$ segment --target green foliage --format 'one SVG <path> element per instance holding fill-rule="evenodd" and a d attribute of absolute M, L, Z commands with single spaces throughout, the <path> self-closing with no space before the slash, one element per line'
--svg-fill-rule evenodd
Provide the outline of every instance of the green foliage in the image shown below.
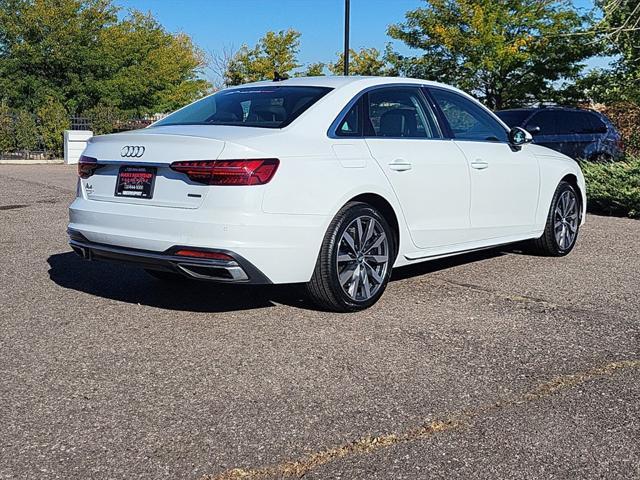
<path fill-rule="evenodd" d="M 581 167 L 584 174 L 587 186 L 588 209 L 593 213 L 597 213 L 635 218 L 640 218 L 640 157 L 633 157 L 621 162 L 605 163 L 582 162 Z"/>
<path fill-rule="evenodd" d="M 305 70 L 296 76 L 324 76 L 324 72 L 325 64 L 321 62 L 316 62 L 318 63 L 313 63 L 307 66 Z"/>
<path fill-rule="evenodd" d="M 140 114 L 169 111 L 197 98 L 208 90 L 209 84 L 198 77 L 203 63 L 203 55 L 185 34 L 170 34 L 150 16 L 134 11 L 119 18 L 119 9 L 109 0 L 0 0 L 0 101 L 6 102 L 10 107 L 34 112 L 44 105 L 49 97 L 57 98 L 69 112 L 79 112 L 93 107 L 101 101 L 122 109 L 135 110 Z"/>
<path fill-rule="evenodd" d="M 108 134 L 114 132 L 118 123 L 126 120 L 129 116 L 124 112 L 115 107 L 101 103 L 94 107 L 84 112 L 84 116 L 88 118 L 91 124 L 91 128 L 95 135 Z"/>
<path fill-rule="evenodd" d="M 68 113 L 62 104 L 57 100 L 52 97 L 48 97 L 42 107 L 38 109 L 37 114 L 39 121 L 39 133 L 45 150 L 57 154 L 62 153 L 63 139 L 64 130 L 70 127 L 69 117 Z"/>
<path fill-rule="evenodd" d="M 375 76 L 383 76 L 391 74 L 391 68 L 387 59 L 377 48 L 362 48 L 360 51 L 350 50 L 349 57 L 349 75 Z M 344 69 L 344 53 L 340 53 L 337 62 L 329 64 L 329 70 L 335 75 L 343 75 Z"/>
<path fill-rule="evenodd" d="M 14 142 L 13 137 L 14 133 L 13 124 L 14 121 L 11 110 L 4 104 L 0 103 L 0 152 L 10 152 L 13 148 Z"/>
<path fill-rule="evenodd" d="M 583 93 L 583 97 L 595 102 L 608 103 L 626 101 L 640 106 L 640 22 L 640 5 L 637 0 L 601 0 L 597 2 L 603 13 L 602 19 L 595 28 L 607 54 L 616 58 L 612 68 L 605 70 L 598 70 L 591 72 L 583 79 L 578 82 L 578 89 Z"/>
<path fill-rule="evenodd" d="M 559 81 L 575 79 L 583 68 L 581 61 L 598 52 L 600 47 L 593 40 L 593 34 L 580 34 L 591 25 L 591 18 L 578 13 L 569 0 L 425 0 L 425 6 L 406 13 L 406 22 L 390 26 L 388 32 L 391 37 L 405 42 L 409 47 L 422 50 L 424 55 L 408 58 L 396 54 L 393 60 L 398 71 L 404 75 L 430 79 L 452 84 L 478 95 L 491 109 L 519 106 L 532 101 L 543 101 L 552 97 Z"/>
<path fill-rule="evenodd" d="M 15 115 L 14 131 L 15 145 L 16 150 L 37 150 L 39 143 L 39 139 L 36 121 L 33 114 L 22 110 Z"/>
<path fill-rule="evenodd" d="M 229 62 L 224 77 L 225 84 L 229 86 L 263 80 L 272 80 L 276 71 L 282 77 L 291 76 L 292 72 L 301 66 L 298 62 L 297 57 L 300 45 L 300 33 L 292 29 L 276 32 L 270 31 L 265 34 L 253 48 L 243 45 Z"/>

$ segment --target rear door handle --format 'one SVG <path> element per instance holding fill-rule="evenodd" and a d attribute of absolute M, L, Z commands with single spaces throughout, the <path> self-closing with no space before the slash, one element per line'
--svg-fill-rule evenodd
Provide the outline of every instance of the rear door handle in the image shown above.
<path fill-rule="evenodd" d="M 475 169 L 482 170 L 488 168 L 489 164 L 487 161 L 482 160 L 478 159 L 471 162 L 471 167 Z"/>
<path fill-rule="evenodd" d="M 398 171 L 405 171 L 410 170 L 412 169 L 412 165 L 411 163 L 401 159 L 397 159 L 390 163 L 389 162 L 389 167 L 391 170 Z"/>

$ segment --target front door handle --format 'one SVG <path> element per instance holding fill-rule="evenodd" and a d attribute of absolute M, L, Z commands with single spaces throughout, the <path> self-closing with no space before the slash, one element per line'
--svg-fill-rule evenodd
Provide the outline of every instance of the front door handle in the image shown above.
<path fill-rule="evenodd" d="M 489 164 L 487 161 L 482 160 L 478 159 L 471 162 L 471 167 L 475 169 L 482 170 L 488 168 Z"/>
<path fill-rule="evenodd" d="M 409 162 L 405 160 L 399 159 L 397 159 L 388 165 L 391 170 L 398 171 L 404 171 L 411 170 L 413 165 Z"/>

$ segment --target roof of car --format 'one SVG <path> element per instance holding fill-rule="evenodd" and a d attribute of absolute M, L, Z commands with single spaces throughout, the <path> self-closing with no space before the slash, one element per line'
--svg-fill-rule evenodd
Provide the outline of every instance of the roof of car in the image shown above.
<path fill-rule="evenodd" d="M 383 85 L 393 83 L 412 83 L 424 85 L 426 84 L 437 86 L 439 85 L 446 86 L 435 82 L 419 79 L 400 77 L 359 76 L 315 76 L 313 77 L 297 77 L 284 80 L 274 81 L 265 81 L 243 84 L 242 87 L 273 85 L 284 86 L 312 86 L 338 88 L 351 84 L 357 83 L 361 83 L 369 85 Z"/>

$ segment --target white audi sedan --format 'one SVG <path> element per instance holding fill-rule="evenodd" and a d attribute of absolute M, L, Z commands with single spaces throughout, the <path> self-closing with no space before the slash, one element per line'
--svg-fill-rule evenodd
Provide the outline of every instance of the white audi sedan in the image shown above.
<path fill-rule="evenodd" d="M 143 267 L 152 276 L 168 282 L 187 278 L 239 284 L 305 283 L 310 298 L 324 309 L 350 312 L 371 306 L 382 296 L 393 268 L 526 239 L 536 252 L 557 257 L 571 252 L 585 217 L 585 182 L 578 163 L 559 153 L 530 143 L 532 137 L 523 129 L 508 127 L 472 97 L 452 87 L 417 79 L 365 77 L 311 77 L 272 82 L 261 82 L 222 90 L 187 106 L 143 130 L 92 137 L 80 161 L 77 197 L 70 207 L 69 237 L 72 248 L 86 259 L 122 261 Z"/>

